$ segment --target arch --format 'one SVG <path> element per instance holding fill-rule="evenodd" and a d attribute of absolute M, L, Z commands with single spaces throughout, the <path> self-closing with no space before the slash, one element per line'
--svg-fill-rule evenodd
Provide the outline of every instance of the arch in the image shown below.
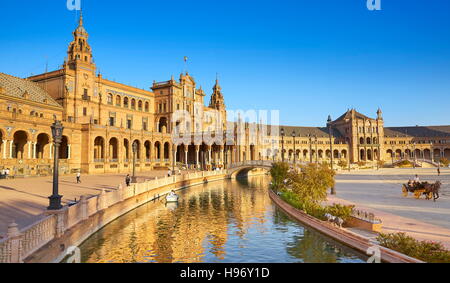
<path fill-rule="evenodd" d="M 107 103 L 111 105 L 113 104 L 113 94 L 109 93 L 108 92 L 107 99 Z"/>
<path fill-rule="evenodd" d="M 414 154 L 414 158 L 419 159 L 423 158 L 423 152 L 419 149 L 415 149 Z"/>
<path fill-rule="evenodd" d="M 364 144 L 364 139 L 362 136 L 360 139 L 360 143 L 359 141 L 360 144 Z"/>
<path fill-rule="evenodd" d="M 104 138 L 100 136 L 99 136 L 95 138 L 94 143 L 94 162 L 103 162 L 104 160 L 104 144 L 105 146 Z"/>
<path fill-rule="evenodd" d="M 440 149 L 434 149 L 433 152 L 433 156 L 434 160 L 439 160 L 441 156 L 440 155 L 440 151 L 441 153 Z"/>
<path fill-rule="evenodd" d="M 410 149 L 406 149 L 405 151 L 405 155 L 406 159 L 410 159 L 412 156 L 411 150 Z"/>
<path fill-rule="evenodd" d="M 168 142 L 167 141 L 164 145 L 164 158 L 165 160 L 169 160 L 170 158 L 170 143 Z"/>
<path fill-rule="evenodd" d="M 124 97 L 123 102 L 123 107 L 125 108 L 129 108 L 129 98 L 128 97 Z"/>
<path fill-rule="evenodd" d="M 140 161 L 141 157 L 141 145 L 140 141 L 136 139 L 136 140 L 133 141 L 132 148 L 133 152 L 135 155 L 136 160 L 139 161 Z M 136 147 L 136 152 L 134 152 L 134 144 L 138 145 Z"/>
<path fill-rule="evenodd" d="M 151 142 L 147 140 L 146 142 L 145 140 L 144 146 L 145 154 L 145 158 L 147 162 L 150 162 L 151 158 Z"/>
<path fill-rule="evenodd" d="M 326 158 L 331 159 L 331 152 L 328 148 L 325 152 L 325 154 Z"/>
<path fill-rule="evenodd" d="M 431 160 L 431 150 L 429 149 L 425 149 L 423 152 L 423 158 L 427 160 Z"/>
<path fill-rule="evenodd" d="M 373 139 L 373 144 L 378 144 L 378 140 L 375 136 Z"/>
<path fill-rule="evenodd" d="M 306 159 L 308 158 L 308 150 L 304 149 L 306 150 L 303 150 L 303 158 Z"/>
<path fill-rule="evenodd" d="M 365 161 L 366 160 L 366 156 L 365 151 L 366 150 L 362 149 L 360 151 L 360 159 L 361 161 Z"/>
<path fill-rule="evenodd" d="M 450 160 L 450 148 L 445 148 L 444 151 L 444 156 L 446 159 Z"/>
<path fill-rule="evenodd" d="M 161 150 L 160 152 L 161 147 L 161 143 L 158 141 L 156 141 L 154 146 L 155 154 L 155 158 L 158 160 L 162 159 L 161 158 Z"/>
<path fill-rule="evenodd" d="M 339 150 L 334 150 L 333 153 L 333 158 L 338 159 L 340 156 L 339 157 L 340 153 L 339 155 Z"/>
<path fill-rule="evenodd" d="M 4 134 L 2 129 L 0 129 L 0 157 L 4 156 L 3 155 L 3 146 Z"/>
<path fill-rule="evenodd" d="M 143 103 L 140 99 L 138 102 L 138 110 L 141 111 L 143 110 Z"/>
<path fill-rule="evenodd" d="M 130 158 L 130 145 L 129 140 L 125 138 L 124 141 L 123 145 L 124 155 L 125 162 L 129 162 Z"/>
<path fill-rule="evenodd" d="M 371 144 L 371 139 L 372 138 L 368 137 L 366 139 L 366 144 Z"/>
<path fill-rule="evenodd" d="M 373 161 L 373 153 L 371 149 L 368 149 L 367 152 L 367 160 L 372 161 Z"/>
<path fill-rule="evenodd" d="M 168 121 L 166 117 L 161 117 L 158 124 L 158 132 L 163 133 L 167 133 L 168 131 L 167 132 L 168 125 Z"/>
<path fill-rule="evenodd" d="M 27 132 L 21 130 L 14 132 L 13 139 L 12 152 L 13 158 L 18 159 L 24 159 L 24 153 L 25 145 L 27 144 L 28 140 L 28 136 Z"/>
<path fill-rule="evenodd" d="M 402 154 L 403 156 L 401 149 L 397 149 L 395 152 L 395 157 L 399 159 L 402 158 Z"/>
<path fill-rule="evenodd" d="M 347 159 L 347 149 L 346 151 L 345 149 L 341 151 L 341 157 Z"/>
<path fill-rule="evenodd" d="M 318 156 L 321 160 L 323 157 L 323 150 L 319 149 L 321 150 L 318 150 Z"/>
<path fill-rule="evenodd" d="M 149 112 L 149 102 L 145 102 L 145 112 Z"/>
<path fill-rule="evenodd" d="M 116 97 L 116 106 L 119 106 L 119 108 L 122 104 L 121 97 L 122 96 L 118 95 Z"/>
<path fill-rule="evenodd" d="M 117 162 L 118 160 L 118 147 L 119 143 L 117 138 L 114 137 L 109 140 L 109 157 L 111 162 Z"/>
<path fill-rule="evenodd" d="M 387 155 L 391 158 L 395 157 L 394 154 L 394 152 L 390 149 L 389 148 L 386 152 Z"/>
<path fill-rule="evenodd" d="M 37 159 L 41 159 L 46 158 L 44 157 L 50 158 L 50 154 L 51 146 L 49 145 L 50 143 L 50 139 L 49 135 L 45 133 L 42 133 L 37 136 L 36 151 L 36 157 Z"/>
<path fill-rule="evenodd" d="M 130 105 L 131 103 L 131 109 L 135 110 L 136 108 L 136 100 L 133 98 L 132 97 L 131 101 Z"/>
<path fill-rule="evenodd" d="M 59 159 L 63 159 L 64 160 L 69 158 L 69 141 L 67 136 L 63 136 L 62 139 L 61 143 L 59 147 Z"/>

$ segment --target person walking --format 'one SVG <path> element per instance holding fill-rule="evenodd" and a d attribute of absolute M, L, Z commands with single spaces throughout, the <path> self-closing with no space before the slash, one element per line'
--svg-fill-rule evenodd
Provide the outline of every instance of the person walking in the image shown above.
<path fill-rule="evenodd" d="M 131 178 L 129 174 L 128 174 L 125 179 L 126 185 L 128 187 L 129 187 L 131 182 Z"/>
<path fill-rule="evenodd" d="M 172 174 L 171 169 L 168 169 L 168 177 L 171 177 Z"/>
<path fill-rule="evenodd" d="M 81 174 L 79 171 L 76 175 L 77 184 L 81 183 Z"/>
<path fill-rule="evenodd" d="M 438 166 L 437 171 L 439 177 L 441 173 L 440 171 L 440 168 Z"/>

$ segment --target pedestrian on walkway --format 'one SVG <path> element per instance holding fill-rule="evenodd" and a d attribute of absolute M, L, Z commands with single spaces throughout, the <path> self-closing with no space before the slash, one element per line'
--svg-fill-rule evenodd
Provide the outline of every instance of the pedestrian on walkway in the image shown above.
<path fill-rule="evenodd" d="M 79 171 L 76 175 L 77 184 L 81 183 L 81 174 Z"/>
<path fill-rule="evenodd" d="M 168 169 L 168 177 L 171 177 L 172 174 L 171 169 Z"/>
<path fill-rule="evenodd" d="M 438 176 L 440 176 L 441 172 L 440 173 L 440 168 L 439 167 L 437 168 Z"/>
<path fill-rule="evenodd" d="M 128 174 L 125 179 L 126 185 L 128 187 L 129 187 L 131 182 L 131 178 L 129 174 Z"/>

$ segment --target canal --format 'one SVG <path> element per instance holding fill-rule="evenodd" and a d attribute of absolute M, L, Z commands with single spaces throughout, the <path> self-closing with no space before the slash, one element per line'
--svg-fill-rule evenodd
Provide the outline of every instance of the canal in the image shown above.
<path fill-rule="evenodd" d="M 177 262 L 190 263 L 198 262 L 225 263 L 239 263 L 252 262 L 263 263 L 272 262 L 276 263 L 303 262 L 365 262 L 365 256 L 334 241 L 313 230 L 304 227 L 291 219 L 271 202 L 267 192 L 269 180 L 268 176 L 257 176 L 244 179 L 213 182 L 206 185 L 195 186 L 179 192 L 181 201 L 177 204 L 168 205 L 162 200 L 148 203 L 117 219 L 89 238 L 81 246 L 82 262 L 91 263 L 127 263 L 146 262 L 169 263 Z"/>

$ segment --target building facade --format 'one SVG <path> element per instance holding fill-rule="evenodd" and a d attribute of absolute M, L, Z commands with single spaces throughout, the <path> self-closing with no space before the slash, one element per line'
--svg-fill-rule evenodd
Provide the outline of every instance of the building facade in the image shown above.
<path fill-rule="evenodd" d="M 130 172 L 135 157 L 137 172 L 183 165 L 192 168 L 208 169 L 246 160 L 286 160 L 302 162 L 346 161 L 352 163 L 385 161 L 394 163 L 402 159 L 425 160 L 434 163 L 442 158 L 450 158 L 450 126 L 385 128 L 381 110 L 378 110 L 376 119 L 369 118 L 353 109 L 323 127 L 267 127 L 260 124 L 228 121 L 224 97 L 218 79 L 213 88 L 209 104 L 205 106 L 206 94 L 191 75 L 183 72 L 177 81 L 173 78 L 164 82 L 154 82 L 150 90 L 144 90 L 105 79 L 98 73 L 88 35 L 80 15 L 79 25 L 73 33 L 73 40 L 69 45 L 66 59 L 61 69 L 23 79 L 0 73 L 0 169 L 9 168 L 11 175 L 20 176 L 49 175 L 52 170 L 53 147 L 50 127 L 55 119 L 62 120 L 65 128 L 63 141 L 59 150 L 61 174 L 80 172 L 92 174 Z"/>

